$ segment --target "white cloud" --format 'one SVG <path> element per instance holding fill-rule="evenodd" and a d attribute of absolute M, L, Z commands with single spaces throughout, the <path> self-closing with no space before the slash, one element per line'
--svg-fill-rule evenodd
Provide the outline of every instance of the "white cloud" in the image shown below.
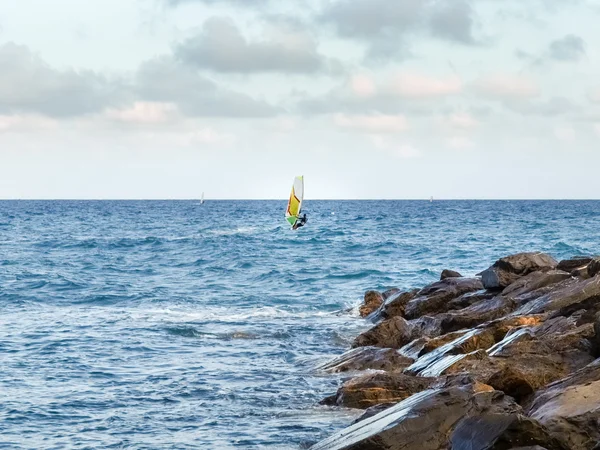
<path fill-rule="evenodd" d="M 540 96 L 540 90 L 535 81 L 525 75 L 503 74 L 490 74 L 482 77 L 477 80 L 474 85 L 476 91 L 481 95 L 502 100 L 519 99 L 528 99 Z"/>
<path fill-rule="evenodd" d="M 171 103 L 147 102 L 135 102 L 132 106 L 120 109 L 110 109 L 105 112 L 105 115 L 108 119 L 120 122 L 136 124 L 143 124 L 154 125 L 168 122 L 174 119 L 177 114 L 177 107 Z"/>
<path fill-rule="evenodd" d="M 572 141 L 576 138 L 576 134 L 574 129 L 570 126 L 556 126 L 553 131 L 554 136 L 560 141 L 568 142 Z"/>
<path fill-rule="evenodd" d="M 462 84 L 460 79 L 454 76 L 450 77 L 433 77 L 425 75 L 412 73 L 400 73 L 395 76 L 388 82 L 385 85 L 384 91 L 404 98 L 421 99 L 440 97 L 457 94 L 462 91 Z"/>
<path fill-rule="evenodd" d="M 362 115 L 354 115 L 338 114 L 334 116 L 334 122 L 338 127 L 354 131 L 358 131 L 372 133 L 396 133 L 408 130 L 408 123 L 406 117 L 402 115 L 386 115 L 382 114 Z"/>
<path fill-rule="evenodd" d="M 414 158 L 420 156 L 420 151 L 411 145 L 406 143 L 399 143 L 389 138 L 379 135 L 372 135 L 370 138 L 374 146 L 379 149 L 392 156 L 405 159 L 406 158 Z"/>
<path fill-rule="evenodd" d="M 470 130 L 479 126 L 479 122 L 473 118 L 470 114 L 464 112 L 462 113 L 455 113 L 451 115 L 447 118 L 446 123 L 452 128 Z"/>

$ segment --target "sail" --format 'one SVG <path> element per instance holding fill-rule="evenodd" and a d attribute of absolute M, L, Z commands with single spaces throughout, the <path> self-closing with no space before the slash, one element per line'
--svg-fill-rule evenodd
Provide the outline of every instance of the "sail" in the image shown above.
<path fill-rule="evenodd" d="M 204 192 L 202 192 L 200 203 L 203 204 L 204 202 Z"/>
<path fill-rule="evenodd" d="M 286 211 L 286 220 L 293 226 L 297 221 L 301 211 L 302 204 L 304 193 L 304 186 L 303 175 L 295 177 L 291 192 Z"/>

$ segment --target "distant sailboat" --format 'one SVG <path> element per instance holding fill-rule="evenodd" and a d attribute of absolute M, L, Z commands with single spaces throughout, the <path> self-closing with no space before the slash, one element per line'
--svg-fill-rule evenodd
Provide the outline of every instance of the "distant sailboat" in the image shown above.
<path fill-rule="evenodd" d="M 204 204 L 204 192 L 202 192 L 200 203 L 200 204 Z"/>
<path fill-rule="evenodd" d="M 430 199 L 430 203 L 433 202 L 433 196 L 431 196 Z"/>

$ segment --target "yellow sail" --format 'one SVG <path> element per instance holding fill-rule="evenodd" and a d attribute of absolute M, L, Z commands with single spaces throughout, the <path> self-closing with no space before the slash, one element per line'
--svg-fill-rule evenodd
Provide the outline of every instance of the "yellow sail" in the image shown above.
<path fill-rule="evenodd" d="M 304 193 L 304 187 L 303 176 L 297 176 L 294 180 L 288 203 L 286 210 L 286 220 L 293 226 L 297 221 L 301 211 L 302 204 Z"/>

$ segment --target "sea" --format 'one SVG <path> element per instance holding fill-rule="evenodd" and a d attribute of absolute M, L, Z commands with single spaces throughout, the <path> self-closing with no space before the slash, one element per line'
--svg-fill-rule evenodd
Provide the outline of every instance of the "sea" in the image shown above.
<path fill-rule="evenodd" d="M 348 375 L 328 375 L 317 370 L 318 365 L 347 350 L 355 336 L 372 325 L 357 315 L 365 290 L 410 289 L 436 281 L 444 268 L 473 276 L 504 255 L 525 251 L 546 251 L 557 259 L 600 253 L 600 201 L 306 201 L 307 225 L 293 232 L 284 219 L 285 201 L 189 201 L 0 201 L 0 449 L 303 449 L 351 423 L 361 411 L 319 405 L 320 400 L 333 393 Z"/>

